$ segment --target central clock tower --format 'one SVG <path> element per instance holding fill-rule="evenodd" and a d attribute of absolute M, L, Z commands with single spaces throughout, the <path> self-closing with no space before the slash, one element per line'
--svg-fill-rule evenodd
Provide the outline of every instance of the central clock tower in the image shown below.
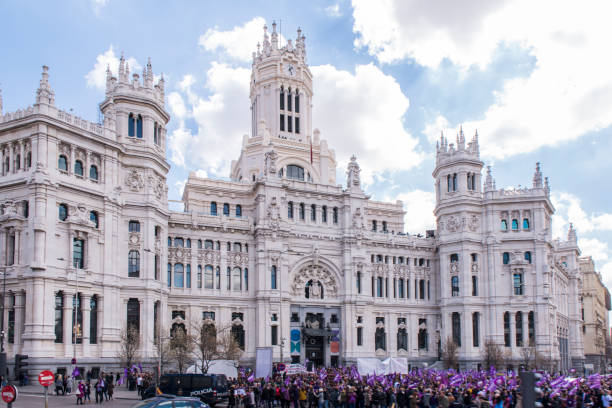
<path fill-rule="evenodd" d="M 289 38 L 284 46 L 279 45 L 279 35 L 276 30 L 276 23 L 272 23 L 272 31 L 269 35 L 267 26 L 264 26 L 264 33 L 263 44 L 258 44 L 257 51 L 253 53 L 253 62 L 251 79 L 250 94 L 252 117 L 252 137 L 263 137 L 262 133 L 269 134 L 269 138 L 276 138 L 298 142 L 307 143 L 312 134 L 312 117 L 311 113 L 312 89 L 312 75 L 306 62 L 305 38 L 299 28 L 295 42 Z"/>

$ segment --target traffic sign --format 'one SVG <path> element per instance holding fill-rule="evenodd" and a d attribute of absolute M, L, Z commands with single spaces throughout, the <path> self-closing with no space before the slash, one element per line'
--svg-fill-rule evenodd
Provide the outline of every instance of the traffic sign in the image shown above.
<path fill-rule="evenodd" d="M 282 372 L 285 371 L 286 367 L 284 363 L 278 363 L 277 366 L 277 370 L 278 372 Z"/>
<path fill-rule="evenodd" d="M 39 383 L 43 386 L 46 387 L 50 386 L 54 384 L 54 375 L 51 371 L 47 370 L 44 370 L 39 374 L 38 379 Z"/>
<path fill-rule="evenodd" d="M 17 398 L 18 393 L 17 388 L 11 385 L 7 385 L 2 388 L 1 392 L 2 400 L 8 404 L 10 404 L 14 402 Z"/>

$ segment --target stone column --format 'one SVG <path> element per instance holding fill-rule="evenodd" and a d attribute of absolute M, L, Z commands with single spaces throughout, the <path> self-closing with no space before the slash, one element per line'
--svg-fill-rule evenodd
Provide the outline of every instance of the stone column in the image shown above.
<path fill-rule="evenodd" d="M 90 319 L 91 295 L 82 293 L 81 296 L 82 325 L 82 354 L 85 356 L 89 356 L 90 332 Z"/>
<path fill-rule="evenodd" d="M 17 143 L 19 143 L 20 154 L 19 155 L 19 167 L 21 171 L 25 170 L 24 166 L 25 162 L 24 151 L 24 140 L 21 140 Z"/>
<path fill-rule="evenodd" d="M 522 313 L 522 317 L 523 337 L 523 341 L 524 347 L 530 347 L 529 340 L 528 323 L 529 311 L 523 311 Z"/>
<path fill-rule="evenodd" d="M 9 169 L 7 173 L 13 173 L 15 172 L 14 159 L 14 147 L 12 143 L 9 143 L 8 148 L 9 146 Z"/>
<path fill-rule="evenodd" d="M 84 169 L 84 177 L 85 179 L 89 179 L 89 172 L 91 161 L 91 151 L 87 151 L 86 154 Z"/>
<path fill-rule="evenodd" d="M 73 354 L 72 335 L 72 328 L 73 306 L 72 302 L 73 298 L 73 293 L 67 292 L 63 292 L 63 334 L 64 352 L 65 356 L 69 356 Z"/>
<path fill-rule="evenodd" d="M 15 303 L 14 307 L 15 313 L 14 335 L 15 341 L 14 339 L 15 346 L 23 344 L 22 339 L 23 328 L 24 322 L 25 300 L 25 292 L 21 291 L 15 293 Z"/>
<path fill-rule="evenodd" d="M 74 167 L 74 159 L 75 161 L 74 152 L 74 148 L 71 144 L 70 149 L 69 159 L 68 168 L 68 173 L 71 175 L 73 175 Z"/>

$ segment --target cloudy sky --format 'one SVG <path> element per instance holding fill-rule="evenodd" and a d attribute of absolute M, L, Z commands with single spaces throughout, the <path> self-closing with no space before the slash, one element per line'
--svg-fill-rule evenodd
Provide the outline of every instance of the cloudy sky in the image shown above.
<path fill-rule="evenodd" d="M 344 168 L 351 154 L 356 154 L 364 172 L 367 190 L 376 199 L 405 201 L 407 231 L 416 233 L 433 226 L 433 168 L 435 141 L 441 130 L 453 138 L 461 124 L 469 137 L 478 129 L 483 160 L 492 167 L 498 187 L 530 186 L 535 162 L 541 161 L 544 174 L 549 177 L 556 210 L 554 236 L 565 237 L 569 221 L 576 225 L 583 254 L 592 254 L 607 283 L 612 283 L 612 63 L 609 43 L 612 33 L 610 2 L 449 0 L 441 1 L 380 0 L 296 1 L 182 1 L 169 8 L 166 1 L 77 0 L 52 2 L 2 1 L 0 85 L 6 113 L 33 103 L 42 65 L 48 64 L 57 105 L 90 120 L 99 120 L 98 104 L 104 97 L 104 71 L 108 63 L 115 72 L 121 51 L 138 70 L 150 56 L 155 74 L 165 73 L 168 109 L 173 117 L 169 125 L 168 159 L 172 166 L 168 181 L 171 199 L 177 199 L 190 169 L 211 177 L 228 177 L 230 160 L 239 155 L 241 137 L 250 131 L 248 91 L 251 55 L 262 35 L 262 25 L 276 20 L 284 38 L 293 38 L 299 25 L 305 34 L 308 58 L 314 77 L 314 125 L 335 150 L 339 161 L 338 182 L 344 182 Z"/>

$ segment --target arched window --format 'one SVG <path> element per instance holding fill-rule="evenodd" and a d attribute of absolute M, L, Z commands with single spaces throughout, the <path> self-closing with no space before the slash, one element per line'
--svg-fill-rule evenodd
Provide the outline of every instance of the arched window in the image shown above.
<path fill-rule="evenodd" d="M 203 247 L 202 240 L 200 239 L 198 239 L 198 249 L 202 249 Z"/>
<path fill-rule="evenodd" d="M 285 94 L 284 89 L 285 88 L 281 87 L 280 92 L 279 106 L 280 110 L 284 110 L 285 108 Z"/>
<path fill-rule="evenodd" d="M 233 251 L 236 252 L 240 252 L 242 251 L 242 247 L 241 243 L 235 242 L 233 245 Z"/>
<path fill-rule="evenodd" d="M 206 249 L 213 250 L 213 241 L 211 240 L 205 240 L 204 244 L 204 248 Z"/>
<path fill-rule="evenodd" d="M 518 221 L 517 219 L 512 219 L 512 230 L 518 230 L 519 226 Z"/>
<path fill-rule="evenodd" d="M 135 121 L 133 113 L 130 113 L 128 117 L 128 136 L 131 137 L 135 136 Z"/>
<path fill-rule="evenodd" d="M 338 209 L 339 208 L 335 207 L 333 209 L 333 222 L 334 224 L 338 224 Z"/>
<path fill-rule="evenodd" d="M 98 181 L 99 176 L 98 175 L 98 171 L 97 166 L 93 165 L 90 166 L 89 176 L 91 180 Z"/>
<path fill-rule="evenodd" d="M 186 288 L 191 288 L 191 264 L 187 264 L 186 267 Z"/>
<path fill-rule="evenodd" d="M 184 284 L 184 268 L 183 264 L 179 263 L 178 263 L 174 265 L 174 287 L 181 288 L 183 288 Z"/>
<path fill-rule="evenodd" d="M 140 303 L 138 299 L 134 298 L 129 298 L 127 305 L 127 327 L 136 330 L 139 334 L 140 322 Z"/>
<path fill-rule="evenodd" d="M 531 253 L 530 251 L 526 251 L 524 254 L 524 258 L 530 265 L 532 262 L 532 258 Z"/>
<path fill-rule="evenodd" d="M 90 300 L 90 331 L 89 340 L 90 344 L 97 344 L 98 320 L 98 300 L 97 295 L 93 295 Z"/>
<path fill-rule="evenodd" d="M 56 292 L 55 299 L 55 343 L 63 343 L 63 308 L 64 304 L 63 299 L 63 292 Z"/>
<path fill-rule="evenodd" d="M 241 205 L 236 205 L 236 207 L 235 211 L 236 217 L 240 218 L 242 215 L 242 210 Z"/>
<path fill-rule="evenodd" d="M 184 324 L 182 323 L 173 323 L 171 329 L 170 333 L 170 337 L 173 338 L 179 334 L 179 332 L 183 335 L 187 334 L 186 333 L 186 329 Z"/>
<path fill-rule="evenodd" d="M 292 111 L 292 97 L 291 88 L 288 89 L 287 98 L 287 109 L 289 112 Z"/>
<path fill-rule="evenodd" d="M 241 274 L 241 270 L 239 267 L 235 267 L 232 272 L 232 290 L 237 291 L 241 291 L 242 289 Z"/>
<path fill-rule="evenodd" d="M 277 289 L 277 267 L 273 265 L 272 267 L 271 265 L 271 289 Z"/>
<path fill-rule="evenodd" d="M 184 247 L 184 243 L 183 238 L 177 237 L 175 237 L 174 242 L 174 246 L 177 247 Z"/>
<path fill-rule="evenodd" d="M 294 215 L 293 214 L 293 202 L 289 201 L 288 203 L 287 212 L 288 210 L 287 215 L 289 219 L 293 219 Z"/>
<path fill-rule="evenodd" d="M 376 328 L 375 333 L 375 349 L 378 350 L 386 350 L 386 335 L 384 327 L 384 317 L 376 317 L 376 323 L 377 327 L 381 322 L 381 326 Z"/>
<path fill-rule="evenodd" d="M 531 311 L 528 314 L 528 337 L 529 347 L 534 347 L 535 345 L 535 328 L 534 313 L 535 312 Z"/>
<path fill-rule="evenodd" d="M 472 315 L 473 331 L 473 336 L 472 334 L 473 340 L 473 347 L 479 347 L 479 331 L 480 333 L 479 327 L 480 313 L 475 311 Z"/>
<path fill-rule="evenodd" d="M 26 159 L 25 165 L 28 170 L 31 166 L 32 160 L 31 158 L 32 158 L 31 152 L 29 152 L 26 155 Z"/>
<path fill-rule="evenodd" d="M 205 265 L 204 278 L 204 288 L 207 289 L 212 289 L 214 288 L 213 283 L 213 266 L 209 265 Z"/>
<path fill-rule="evenodd" d="M 186 248 L 191 248 L 191 240 L 192 239 L 188 238 L 186 240 Z"/>
<path fill-rule="evenodd" d="M 128 261 L 128 277 L 139 277 L 140 267 L 140 258 L 139 251 L 135 250 L 131 250 L 130 252 L 129 250 Z"/>
<path fill-rule="evenodd" d="M 515 322 L 516 342 L 516 346 L 519 347 L 523 347 L 523 319 L 522 312 L 518 311 L 515 316 Z"/>
<path fill-rule="evenodd" d="M 288 165 L 287 168 L 287 178 L 304 181 L 304 168 L 296 165 Z"/>
<path fill-rule="evenodd" d="M 233 325 L 231 329 L 231 333 L 239 348 L 244 351 L 245 349 L 245 333 L 244 329 L 242 325 Z"/>
<path fill-rule="evenodd" d="M 168 247 L 172 247 L 172 239 L 173 238 L 169 237 L 167 239 L 167 245 Z"/>
<path fill-rule="evenodd" d="M 295 112 L 299 114 L 300 108 L 299 101 L 300 103 L 299 96 L 299 91 L 297 88 L 295 91 Z M 297 132 L 297 127 L 296 129 L 296 134 Z"/>
<path fill-rule="evenodd" d="M 397 350 L 402 350 L 407 351 L 408 349 L 407 332 L 405 328 L 399 328 L 397 334 Z"/>
<path fill-rule="evenodd" d="M 458 254 L 455 253 L 450 255 L 450 261 L 451 263 L 456 262 L 458 262 L 459 258 L 458 259 Z"/>
<path fill-rule="evenodd" d="M 452 183 L 452 191 L 457 191 L 457 174 L 455 173 L 453 174 Z"/>
<path fill-rule="evenodd" d="M 78 176 L 83 176 L 83 164 L 80 160 L 76 160 L 74 166 L 74 173 Z"/>
<path fill-rule="evenodd" d="M 68 164 L 67 159 L 65 155 L 60 155 L 58 161 L 58 166 L 59 170 L 66 172 L 68 171 Z M 7 160 L 6 170 L 8 173 L 8 158 Z"/>
<path fill-rule="evenodd" d="M 90 211 L 90 222 L 91 220 L 94 224 L 96 229 L 97 228 L 99 227 L 99 220 L 98 213 L 95 211 Z"/>
<path fill-rule="evenodd" d="M 418 345 L 418 349 L 423 350 L 428 350 L 428 342 L 427 323 L 426 319 L 419 319 Z"/>
<path fill-rule="evenodd" d="M 60 221 L 64 221 L 67 219 L 68 215 L 68 209 L 67 205 L 62 203 L 62 204 L 59 205 L 58 217 Z"/>
<path fill-rule="evenodd" d="M 158 144 L 158 126 L 157 122 L 154 122 L 154 143 L 157 144 Z"/>
<path fill-rule="evenodd" d="M 523 229 L 527 230 L 530 229 L 530 223 L 528 218 L 524 218 L 523 221 Z"/>
<path fill-rule="evenodd" d="M 501 229 L 502 231 L 506 231 L 508 228 L 507 221 L 504 219 L 502 219 L 501 222 Z"/>
<path fill-rule="evenodd" d="M 129 222 L 128 228 L 129 232 L 140 232 L 140 223 L 139 221 L 131 220 Z"/>
<path fill-rule="evenodd" d="M 215 202 L 211 202 L 210 207 L 210 214 L 214 216 L 218 215 L 217 214 L 217 203 Z"/>
<path fill-rule="evenodd" d="M 502 255 L 504 265 L 509 264 L 510 256 L 508 252 L 504 252 Z"/>
<path fill-rule="evenodd" d="M 452 276 L 451 279 L 451 293 L 453 297 L 459 296 L 459 277 L 457 276 Z"/>
<path fill-rule="evenodd" d="M 143 136 L 143 119 L 141 115 L 138 115 L 136 123 L 136 134 L 137 138 L 142 138 Z"/>
<path fill-rule="evenodd" d="M 230 205 L 228 203 L 224 203 L 223 206 L 223 215 L 225 216 L 229 216 L 230 214 Z"/>
<path fill-rule="evenodd" d="M 509 312 L 505 312 L 503 317 L 504 327 L 504 343 L 505 347 L 511 347 L 511 339 L 510 318 L 510 314 Z"/>
<path fill-rule="evenodd" d="M 460 314 L 457 312 L 453 312 L 452 315 L 452 338 L 455 343 L 458 347 L 461 347 L 461 325 Z"/>

